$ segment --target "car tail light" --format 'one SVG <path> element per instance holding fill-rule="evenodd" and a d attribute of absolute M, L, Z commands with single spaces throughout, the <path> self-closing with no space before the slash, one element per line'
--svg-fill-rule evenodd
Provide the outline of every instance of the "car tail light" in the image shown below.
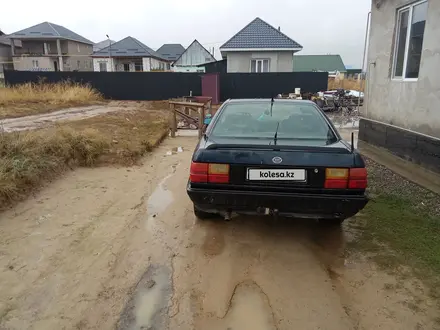
<path fill-rule="evenodd" d="M 366 168 L 351 168 L 350 171 L 349 175 L 348 188 L 353 189 L 366 189 L 367 187 L 367 172 Z"/>
<path fill-rule="evenodd" d="M 349 172 L 348 169 L 342 168 L 327 168 L 326 170 L 326 174 L 324 187 L 328 189 L 345 189 L 347 188 L 347 184 Z"/>
<path fill-rule="evenodd" d="M 206 163 L 202 163 L 192 162 L 190 169 L 190 182 L 197 183 L 229 183 L 229 165 L 227 164 Z"/>
<path fill-rule="evenodd" d="M 200 183 L 207 183 L 208 181 L 208 164 L 206 163 L 197 163 L 193 162 L 191 163 L 190 172 L 190 180 L 191 182 Z"/>
<path fill-rule="evenodd" d="M 326 168 L 326 175 L 324 187 L 328 189 L 365 189 L 367 186 L 367 172 L 365 168 L 354 168 L 350 169 L 338 168 Z"/>

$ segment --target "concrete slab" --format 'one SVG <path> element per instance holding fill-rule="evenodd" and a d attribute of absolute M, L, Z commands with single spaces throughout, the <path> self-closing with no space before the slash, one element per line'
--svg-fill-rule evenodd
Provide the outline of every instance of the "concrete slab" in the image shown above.
<path fill-rule="evenodd" d="M 361 140 L 360 140 L 358 144 L 360 152 L 367 157 L 370 158 L 376 162 L 385 166 L 394 172 L 419 185 L 435 193 L 440 195 L 440 175 L 437 174 L 421 166 L 403 159 L 392 154 L 385 149 L 373 146 Z"/>

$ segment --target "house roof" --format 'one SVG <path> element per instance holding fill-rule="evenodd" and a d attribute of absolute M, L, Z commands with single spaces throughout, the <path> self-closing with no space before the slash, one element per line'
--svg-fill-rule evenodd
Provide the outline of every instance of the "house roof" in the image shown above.
<path fill-rule="evenodd" d="M 278 29 L 275 28 L 258 17 L 251 22 L 220 47 L 220 49 L 273 49 L 302 49 L 301 45 L 287 36 Z"/>
<path fill-rule="evenodd" d="M 106 39 L 102 41 L 94 44 L 93 47 L 93 51 L 97 51 L 107 47 L 111 44 L 113 44 L 117 42 L 115 41 L 110 39 Z"/>
<path fill-rule="evenodd" d="M 202 45 L 195 39 L 185 50 L 174 62 L 175 65 L 178 61 L 183 55 L 185 53 L 195 44 L 197 44 L 211 57 L 212 61 L 216 61 L 215 57 Z"/>
<path fill-rule="evenodd" d="M 10 38 L 5 35 L 0 35 L 0 44 L 6 45 L 9 46 L 11 45 L 11 41 Z M 15 47 L 17 47 L 21 48 L 22 46 L 22 44 L 20 40 L 14 40 Z"/>
<path fill-rule="evenodd" d="M 294 72 L 303 72 L 316 71 L 329 72 L 338 71 L 343 73 L 347 71 L 340 55 L 294 55 L 293 60 L 293 68 Z"/>
<path fill-rule="evenodd" d="M 163 57 L 153 50 L 138 40 L 130 36 L 129 36 L 121 40 L 93 53 L 92 56 L 97 57 L 107 57 L 111 56 L 118 57 L 156 57 L 154 58 L 164 59 Z"/>
<path fill-rule="evenodd" d="M 44 22 L 28 28 L 15 32 L 8 36 L 19 39 L 66 39 L 75 41 L 87 44 L 93 44 L 93 42 L 89 40 L 62 26 L 52 23 L 48 22 Z"/>
<path fill-rule="evenodd" d="M 185 52 L 185 48 L 180 44 L 163 44 L 156 52 L 159 54 L 163 57 L 171 61 L 175 61 L 179 58 L 181 54 Z"/>

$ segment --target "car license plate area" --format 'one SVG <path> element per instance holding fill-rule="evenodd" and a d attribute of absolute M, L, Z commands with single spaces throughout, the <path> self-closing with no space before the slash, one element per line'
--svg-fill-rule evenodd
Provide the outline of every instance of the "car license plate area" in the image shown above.
<path fill-rule="evenodd" d="M 302 182 L 306 182 L 306 169 L 263 169 L 247 168 L 247 175 L 246 179 L 250 181 L 289 181 Z"/>

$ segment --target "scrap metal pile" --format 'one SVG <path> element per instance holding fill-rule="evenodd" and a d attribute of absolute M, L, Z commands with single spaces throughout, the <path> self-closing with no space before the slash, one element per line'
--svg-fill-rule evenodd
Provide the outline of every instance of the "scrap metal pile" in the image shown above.
<path fill-rule="evenodd" d="M 310 96 L 310 100 L 314 101 L 323 111 L 330 111 L 335 112 L 339 111 L 351 113 L 358 107 L 358 105 L 362 106 L 363 104 L 364 93 L 356 91 L 350 90 L 339 89 L 335 90 L 327 91 L 323 92 L 319 92 L 316 94 Z"/>

